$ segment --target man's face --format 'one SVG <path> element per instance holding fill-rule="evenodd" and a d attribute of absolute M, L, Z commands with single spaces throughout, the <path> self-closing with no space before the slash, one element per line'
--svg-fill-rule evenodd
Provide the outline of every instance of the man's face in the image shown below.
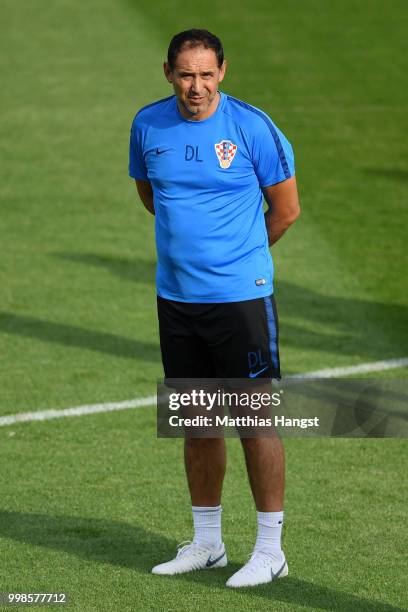
<path fill-rule="evenodd" d="M 213 113 L 218 103 L 217 86 L 223 79 L 225 73 L 226 63 L 218 67 L 217 58 L 213 49 L 207 49 L 200 45 L 196 47 L 183 49 L 177 56 L 173 71 L 167 63 L 164 63 L 164 70 L 167 80 L 172 83 L 180 111 L 184 117 L 195 120 L 205 119 Z"/>

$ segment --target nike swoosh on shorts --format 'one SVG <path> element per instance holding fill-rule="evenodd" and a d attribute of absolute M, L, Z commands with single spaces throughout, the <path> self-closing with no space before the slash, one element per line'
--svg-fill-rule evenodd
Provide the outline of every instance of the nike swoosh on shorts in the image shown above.
<path fill-rule="evenodd" d="M 267 366 L 262 369 L 254 373 L 253 372 L 249 372 L 249 376 L 250 378 L 254 378 L 256 377 L 267 369 L 268 369 L 269 366 Z"/>

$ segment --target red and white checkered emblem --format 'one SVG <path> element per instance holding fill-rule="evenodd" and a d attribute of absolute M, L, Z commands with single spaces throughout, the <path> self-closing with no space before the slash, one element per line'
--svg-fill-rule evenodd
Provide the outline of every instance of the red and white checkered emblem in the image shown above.
<path fill-rule="evenodd" d="M 215 144 L 215 150 L 220 163 L 220 166 L 225 169 L 229 168 L 235 156 L 237 149 L 237 145 L 233 144 L 230 140 L 223 140 L 220 142 Z"/>

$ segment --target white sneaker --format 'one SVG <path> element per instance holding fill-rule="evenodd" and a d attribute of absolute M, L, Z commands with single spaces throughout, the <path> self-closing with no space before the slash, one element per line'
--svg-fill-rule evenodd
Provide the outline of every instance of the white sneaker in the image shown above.
<path fill-rule="evenodd" d="M 210 569 L 227 566 L 227 559 L 225 547 L 223 542 L 218 550 L 207 548 L 191 542 L 182 542 L 178 547 L 178 551 L 176 556 L 173 560 L 155 566 L 152 570 L 152 574 L 167 575 L 171 575 L 188 572 L 201 569 Z"/>
<path fill-rule="evenodd" d="M 255 551 L 251 556 L 248 562 L 237 572 L 230 577 L 226 584 L 229 587 L 239 587 L 254 586 L 271 582 L 278 578 L 284 577 L 288 575 L 288 567 L 284 553 L 277 559 L 266 553 L 259 551 Z"/>

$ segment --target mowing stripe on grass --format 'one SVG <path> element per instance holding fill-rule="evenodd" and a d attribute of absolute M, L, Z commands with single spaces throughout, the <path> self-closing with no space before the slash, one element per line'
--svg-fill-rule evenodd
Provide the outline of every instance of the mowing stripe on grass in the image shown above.
<path fill-rule="evenodd" d="M 54 409 L 22 413 L 0 417 L 0 426 L 5 426 L 17 423 L 48 420 L 65 417 L 81 416 L 89 414 L 101 413 L 136 408 L 151 406 L 156 404 L 156 395 L 118 402 L 80 406 L 56 410 Z M 351 366 L 326 369 L 288 376 L 287 379 L 295 379 L 332 378 L 363 373 L 369 373 L 404 367 L 408 367 L 408 358 L 397 358 L 391 360 L 368 363 Z"/>

